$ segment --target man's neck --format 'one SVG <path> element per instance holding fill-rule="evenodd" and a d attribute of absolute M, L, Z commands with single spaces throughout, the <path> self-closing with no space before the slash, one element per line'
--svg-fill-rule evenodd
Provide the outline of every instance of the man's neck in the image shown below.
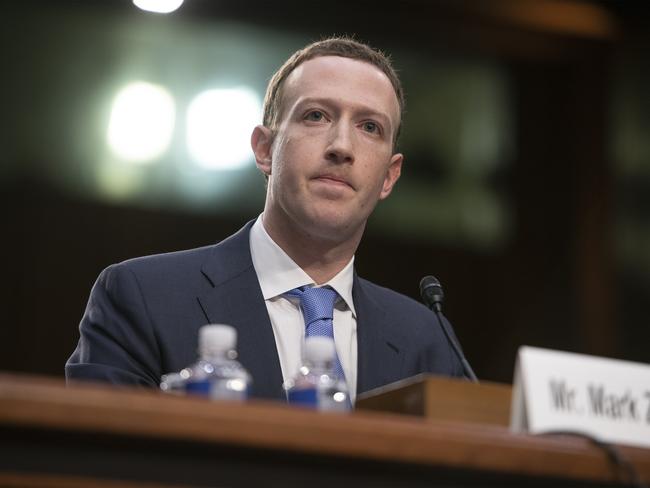
<path fill-rule="evenodd" d="M 317 238 L 292 226 L 280 226 L 276 221 L 271 222 L 265 213 L 263 220 L 264 228 L 276 244 L 281 247 L 286 254 L 318 284 L 326 283 L 339 273 L 349 262 L 353 256 L 358 246 L 362 232 L 359 232 L 359 236 L 342 242 Z"/>

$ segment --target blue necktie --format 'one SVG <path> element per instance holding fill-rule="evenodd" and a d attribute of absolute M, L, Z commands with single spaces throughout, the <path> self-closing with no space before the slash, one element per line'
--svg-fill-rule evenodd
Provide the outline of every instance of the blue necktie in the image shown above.
<path fill-rule="evenodd" d="M 334 304 L 338 296 L 337 292 L 331 288 L 327 287 L 316 288 L 314 287 L 301 287 L 290 291 L 284 294 L 286 295 L 299 298 L 305 323 L 306 330 L 305 337 L 322 336 L 329 337 L 334 340 L 333 325 L 333 312 Z M 344 373 L 337 353 L 335 353 L 334 372 L 338 374 L 340 378 L 345 379 Z"/>

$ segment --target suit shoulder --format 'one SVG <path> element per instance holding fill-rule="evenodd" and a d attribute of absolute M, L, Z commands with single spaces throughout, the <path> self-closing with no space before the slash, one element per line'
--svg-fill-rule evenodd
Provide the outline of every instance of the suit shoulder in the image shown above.
<path fill-rule="evenodd" d="M 132 258 L 113 265 L 137 270 L 150 267 L 163 266 L 185 265 L 196 262 L 201 262 L 206 259 L 214 248 L 214 244 L 197 248 L 149 255 Z"/>
<path fill-rule="evenodd" d="M 148 282 L 154 281 L 180 281 L 187 275 L 193 275 L 209 257 L 215 245 L 211 245 L 198 248 L 136 257 L 118 263 L 112 264 L 102 271 L 100 278 L 112 281 L 113 279 L 120 280 L 119 275 L 124 277 L 131 275 Z"/>

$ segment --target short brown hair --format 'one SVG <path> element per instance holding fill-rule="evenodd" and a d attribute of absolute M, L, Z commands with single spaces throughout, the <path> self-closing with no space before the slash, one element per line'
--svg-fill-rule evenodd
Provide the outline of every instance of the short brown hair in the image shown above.
<path fill-rule="evenodd" d="M 338 56 L 363 61 L 379 68 L 389 79 L 393 87 L 398 100 L 400 112 L 400 118 L 394 138 L 394 144 L 399 136 L 405 103 L 404 94 L 400 80 L 388 56 L 376 49 L 348 37 L 331 37 L 326 39 L 312 43 L 294 53 L 278 70 L 272 77 L 268 85 L 264 101 L 263 124 L 274 131 L 277 129 L 278 119 L 281 113 L 282 91 L 284 82 L 293 71 L 302 63 L 317 57 L 328 56 Z"/>

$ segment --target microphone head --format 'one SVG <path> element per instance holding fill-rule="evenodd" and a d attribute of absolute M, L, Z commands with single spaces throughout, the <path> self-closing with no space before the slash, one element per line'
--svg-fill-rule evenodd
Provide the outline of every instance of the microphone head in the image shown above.
<path fill-rule="evenodd" d="M 422 299 L 429 308 L 434 308 L 438 311 L 441 311 L 443 300 L 444 302 L 444 293 L 441 285 L 437 278 L 430 275 L 421 279 L 420 286 L 420 291 Z"/>

